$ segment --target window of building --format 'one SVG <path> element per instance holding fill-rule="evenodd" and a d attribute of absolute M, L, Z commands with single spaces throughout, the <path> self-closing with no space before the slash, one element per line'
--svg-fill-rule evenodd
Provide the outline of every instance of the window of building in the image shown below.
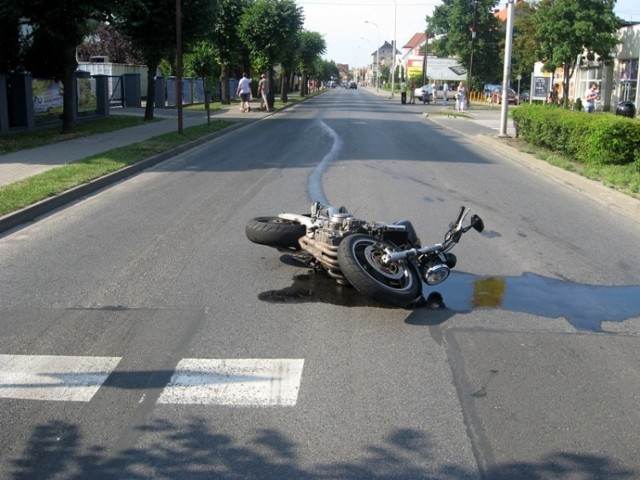
<path fill-rule="evenodd" d="M 638 69 L 639 59 L 635 58 L 636 59 L 620 60 L 620 75 L 618 88 L 620 101 L 625 101 L 629 100 L 633 102 L 636 97 L 636 94 L 638 86 Z"/>
<path fill-rule="evenodd" d="M 581 69 L 581 73 L 579 77 L 579 81 L 577 87 L 577 97 L 583 97 L 592 84 L 595 83 L 598 85 L 598 89 L 602 89 L 602 76 L 603 68 L 601 64 L 595 64 L 586 68 Z"/>

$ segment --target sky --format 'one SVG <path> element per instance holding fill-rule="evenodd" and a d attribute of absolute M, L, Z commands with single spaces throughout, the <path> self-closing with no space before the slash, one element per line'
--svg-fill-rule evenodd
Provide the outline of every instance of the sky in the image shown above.
<path fill-rule="evenodd" d="M 424 31 L 426 15 L 431 15 L 435 7 L 440 4 L 440 0 L 297 0 L 297 5 L 303 8 L 305 18 L 304 29 L 311 31 L 316 31 L 323 35 L 328 49 L 322 58 L 340 63 L 347 63 L 351 68 L 364 66 L 370 63 L 372 53 L 387 40 L 390 44 L 395 37 L 399 51 L 407 43 L 414 34 Z M 615 9 L 616 14 L 626 20 L 640 22 L 640 2 L 636 0 L 618 0 Z M 500 0 L 500 8 L 505 7 L 505 0 Z"/>

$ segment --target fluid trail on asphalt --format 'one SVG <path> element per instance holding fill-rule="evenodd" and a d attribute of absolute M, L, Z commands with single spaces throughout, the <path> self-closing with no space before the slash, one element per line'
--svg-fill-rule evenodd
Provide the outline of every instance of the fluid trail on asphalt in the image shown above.
<path fill-rule="evenodd" d="M 342 148 L 343 143 L 339 135 L 325 123 L 321 119 L 317 119 L 322 131 L 330 137 L 333 143 L 329 152 L 324 156 L 322 160 L 315 168 L 309 177 L 307 184 L 307 190 L 309 198 L 312 202 L 317 201 L 325 205 L 331 205 L 327 199 L 322 184 L 322 178 L 327 169 L 330 165 L 338 156 Z"/>

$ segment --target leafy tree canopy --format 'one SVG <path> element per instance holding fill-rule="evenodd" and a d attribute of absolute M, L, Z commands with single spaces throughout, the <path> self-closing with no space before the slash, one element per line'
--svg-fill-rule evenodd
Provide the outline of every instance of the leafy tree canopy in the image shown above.
<path fill-rule="evenodd" d="M 552 71 L 559 67 L 564 67 L 564 91 L 567 92 L 568 80 L 572 77 L 576 67 L 578 55 L 582 55 L 588 60 L 600 59 L 607 64 L 611 61 L 609 54 L 618 42 L 616 34 L 620 26 L 620 20 L 614 13 L 615 0 L 541 0 L 535 13 L 535 22 L 538 26 L 536 37 L 538 47 L 537 54 L 537 59 L 544 62 L 544 69 Z M 566 106 L 569 98 L 565 95 L 564 101 Z"/>
<path fill-rule="evenodd" d="M 141 54 L 133 48 L 130 39 L 116 30 L 113 26 L 107 23 L 100 22 L 89 36 L 86 37 L 82 44 L 78 46 L 77 51 L 78 57 L 83 61 L 89 61 L 91 56 L 107 56 L 110 62 L 126 64 L 138 64 L 143 62 Z"/>
<path fill-rule="evenodd" d="M 459 58 L 460 64 L 469 69 L 471 61 L 472 43 L 472 34 L 475 25 L 475 38 L 473 42 L 473 60 L 472 71 L 475 85 L 481 84 L 501 78 L 502 68 L 501 55 L 504 36 L 504 31 L 500 22 L 493 14 L 497 0 L 443 0 L 442 4 L 436 6 L 431 17 L 426 17 L 429 32 L 437 36 L 433 44 L 435 52 L 438 56 Z"/>
<path fill-rule="evenodd" d="M 260 69 L 270 68 L 277 63 L 289 60 L 295 50 L 297 35 L 302 27 L 304 19 L 302 9 L 292 0 L 256 0 L 246 8 L 241 18 L 239 30 L 240 37 L 249 49 L 254 61 Z"/>
<path fill-rule="evenodd" d="M 20 31 L 20 22 L 21 12 L 15 0 L 0 0 L 0 73 L 8 73 L 20 66 L 21 61 L 20 54 L 22 46 Z"/>

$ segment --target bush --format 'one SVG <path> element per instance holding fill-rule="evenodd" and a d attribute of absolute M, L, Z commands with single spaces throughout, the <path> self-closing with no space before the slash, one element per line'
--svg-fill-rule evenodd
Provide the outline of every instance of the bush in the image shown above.
<path fill-rule="evenodd" d="M 589 115 L 579 111 L 570 111 L 546 106 L 525 105 L 513 111 L 513 117 L 518 129 L 518 135 L 523 137 L 527 142 L 564 154 L 586 165 L 622 165 L 640 162 L 640 122 L 634 119 L 606 114 L 597 114 Z"/>

